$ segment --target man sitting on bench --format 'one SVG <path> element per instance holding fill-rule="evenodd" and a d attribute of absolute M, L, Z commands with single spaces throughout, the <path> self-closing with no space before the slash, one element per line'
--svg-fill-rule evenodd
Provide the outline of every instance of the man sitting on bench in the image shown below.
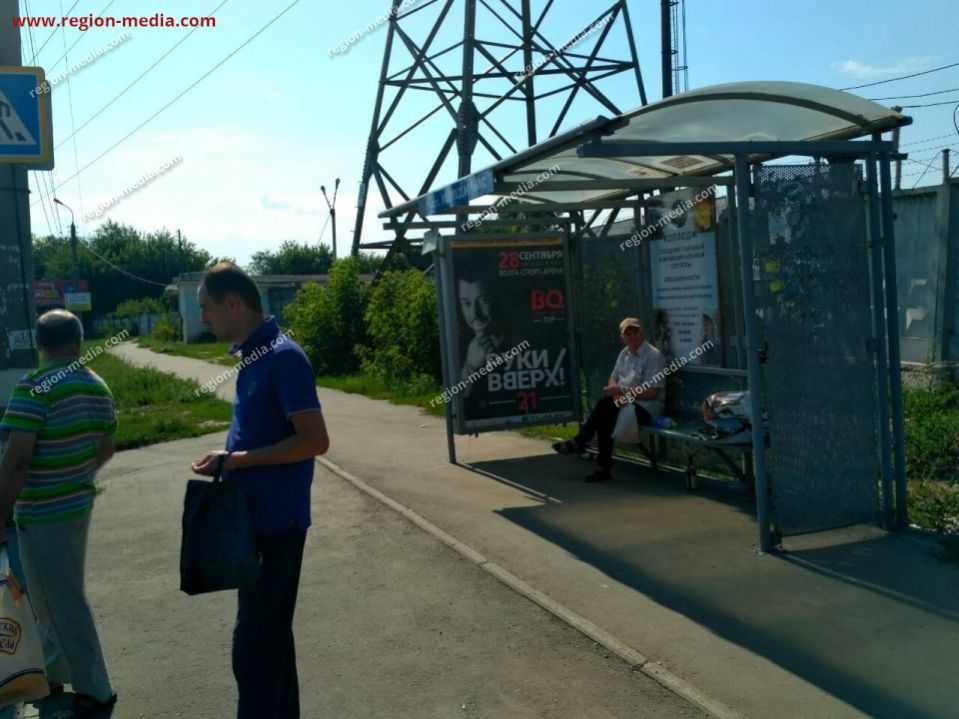
<path fill-rule="evenodd" d="M 597 402 L 588 419 L 574 438 L 568 441 L 552 444 L 553 450 L 561 454 L 578 454 L 584 452 L 589 441 L 596 435 L 598 447 L 598 468 L 584 480 L 591 483 L 611 480 L 611 470 L 613 445 L 612 435 L 619 411 L 631 411 L 626 407 L 634 407 L 639 425 L 646 425 L 663 412 L 665 380 L 663 372 L 665 360 L 661 352 L 646 341 L 646 336 L 640 321 L 634 317 L 628 317 L 619 322 L 620 336 L 625 347 L 620 353 L 608 383 L 603 389 L 604 397 Z M 651 381 L 658 375 L 658 382 Z"/>

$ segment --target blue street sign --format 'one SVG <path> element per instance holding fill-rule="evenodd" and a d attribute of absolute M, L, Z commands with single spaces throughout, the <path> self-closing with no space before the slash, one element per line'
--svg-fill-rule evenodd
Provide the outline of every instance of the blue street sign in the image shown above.
<path fill-rule="evenodd" d="M 12 163 L 24 165 L 33 170 L 51 170 L 54 166 L 52 128 L 49 87 L 46 83 L 43 69 L 38 67 L 20 67 L 0 66 L 0 163 Z"/>
<path fill-rule="evenodd" d="M 492 193 L 495 187 L 495 177 L 492 169 L 485 169 L 461 179 L 442 189 L 431 192 L 422 198 L 419 203 L 419 210 L 422 215 L 426 216 L 468 203 L 471 200 Z"/>

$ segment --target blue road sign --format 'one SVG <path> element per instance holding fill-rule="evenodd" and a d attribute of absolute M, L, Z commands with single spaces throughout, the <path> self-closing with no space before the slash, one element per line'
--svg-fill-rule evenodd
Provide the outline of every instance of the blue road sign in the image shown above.
<path fill-rule="evenodd" d="M 419 205 L 420 213 L 426 216 L 460 205 L 466 204 L 471 200 L 492 193 L 495 187 L 495 177 L 492 169 L 488 168 L 465 177 L 446 187 L 429 193 L 420 200 Z"/>
<path fill-rule="evenodd" d="M 20 67 L 0 66 L 0 163 L 12 163 L 24 165 L 33 170 L 48 170 L 54 167 L 52 128 L 49 87 L 46 83 L 43 69 L 38 67 Z"/>

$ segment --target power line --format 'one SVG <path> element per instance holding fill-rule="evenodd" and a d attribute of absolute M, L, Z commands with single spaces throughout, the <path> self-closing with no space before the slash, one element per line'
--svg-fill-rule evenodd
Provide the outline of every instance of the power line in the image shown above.
<path fill-rule="evenodd" d="M 902 109 L 913 108 L 919 108 L 939 106 L 948 105 L 959 103 L 959 99 L 952 99 L 947 101 L 933 103 L 910 105 L 904 105 Z"/>
<path fill-rule="evenodd" d="M 894 96 L 879 98 L 867 98 L 873 101 L 878 101 L 900 99 L 910 99 L 921 98 L 936 95 L 944 94 L 950 92 L 959 91 L 959 88 L 952 88 L 950 89 L 937 91 L 914 95 L 906 95 Z"/>
<path fill-rule="evenodd" d="M 72 135 L 73 139 L 73 146 L 75 162 L 75 166 L 78 171 L 76 175 L 78 197 L 81 214 L 83 211 L 83 201 L 82 188 L 79 175 L 79 160 L 77 143 L 75 137 L 76 133 L 75 128 L 75 120 L 74 107 L 72 101 L 72 91 L 71 76 L 69 72 L 66 79 L 68 98 L 68 104 L 70 113 L 71 127 L 74 130 Z M 65 54 L 65 58 L 67 53 L 65 31 L 61 31 L 61 36 Z M 62 6 L 63 0 L 59 0 L 62 14 Z M 67 63 L 69 67 L 69 61 L 67 58 Z"/>
<path fill-rule="evenodd" d="M 281 11 L 239 46 L 179 94 L 119 140 L 78 171 L 77 175 L 86 170 L 108 154 L 117 147 L 124 142 L 184 96 L 197 85 L 205 79 L 257 37 L 301 1 L 295 0 Z M 70 176 L 64 183 L 74 179 Z"/>
<path fill-rule="evenodd" d="M 153 63 L 119 93 L 97 111 L 69 136 L 60 142 L 55 148 L 58 148 L 71 139 L 111 106 L 121 97 L 141 80 L 145 76 L 171 54 L 193 34 L 199 28 L 193 28 L 164 53 Z M 224 0 L 207 15 L 211 16 L 230 0 Z"/>
<path fill-rule="evenodd" d="M 55 232 L 62 236 L 63 232 L 58 213 L 49 198 L 54 194 L 49 188 L 49 177 L 48 173 L 40 173 L 40 177 L 35 178 L 35 180 L 41 204 L 49 232 L 52 236 Z M 34 57 L 36 56 L 34 29 L 28 25 L 27 39 Z M 24 0 L 24 7 L 28 16 L 31 16 L 29 5 L 29 0 Z M 57 226 L 56 230 L 50 220 L 51 215 L 55 218 Z M 45 195 L 44 191 L 45 187 L 47 191 Z"/>
<path fill-rule="evenodd" d="M 36 64 L 36 59 L 39 54 L 54 36 L 58 29 L 63 30 L 62 26 L 58 28 L 55 27 L 51 33 L 40 47 L 33 55 L 31 60 L 31 64 Z M 79 0 L 76 0 L 74 3 L 63 17 L 67 17 L 72 10 L 79 4 Z M 61 10 L 62 12 L 62 5 Z"/>
<path fill-rule="evenodd" d="M 942 149 L 957 149 L 958 145 L 953 144 L 949 145 L 942 145 L 935 148 L 927 148 L 916 151 L 921 155 L 923 153 L 935 151 L 933 154 L 928 156 L 930 158 L 934 157 L 941 153 Z"/>
<path fill-rule="evenodd" d="M 67 57 L 67 52 L 71 51 L 87 34 L 86 32 L 81 32 L 78 37 L 70 46 L 64 54 L 56 61 L 48 66 L 47 71 L 51 71 L 62 61 Z M 108 10 L 115 0 L 109 0 L 108 4 L 98 13 L 98 17 L 103 17 L 105 12 Z"/>
<path fill-rule="evenodd" d="M 887 80 L 879 81 L 851 87 L 841 88 L 844 91 L 869 87 L 905 79 L 916 77 L 959 66 L 959 62 L 925 71 L 893 78 Z"/>
<path fill-rule="evenodd" d="M 925 139 L 902 144 L 899 146 L 901 147 L 914 146 L 912 145 L 924 144 L 938 140 L 953 137 L 953 133 L 949 133 L 947 134 Z M 957 128 L 957 134 L 959 134 L 959 128 Z"/>
<path fill-rule="evenodd" d="M 77 243 L 104 263 L 113 269 L 133 279 L 154 285 L 164 287 L 168 286 L 168 283 L 162 283 L 138 276 L 114 264 L 95 251 L 87 243 Z"/>

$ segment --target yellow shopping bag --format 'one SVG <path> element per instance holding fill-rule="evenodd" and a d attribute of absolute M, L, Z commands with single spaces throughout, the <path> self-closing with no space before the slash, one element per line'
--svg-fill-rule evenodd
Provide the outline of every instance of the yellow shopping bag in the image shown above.
<path fill-rule="evenodd" d="M 5 546 L 0 551 L 0 706 L 14 702 L 35 700 L 49 695 L 49 686 L 46 678 L 41 639 L 32 609 L 16 577 L 10 568 L 8 550 Z"/>

